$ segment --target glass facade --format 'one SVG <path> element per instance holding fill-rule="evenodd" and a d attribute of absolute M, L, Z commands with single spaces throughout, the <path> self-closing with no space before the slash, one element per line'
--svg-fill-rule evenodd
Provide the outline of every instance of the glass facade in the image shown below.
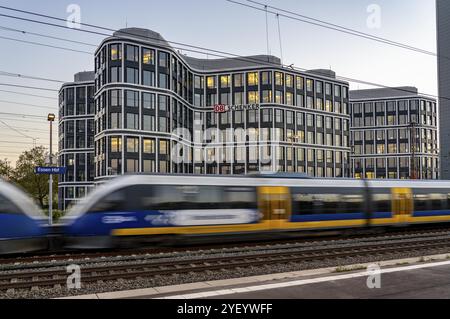
<path fill-rule="evenodd" d="M 351 117 L 352 175 L 357 178 L 402 179 L 439 179 L 439 147 L 437 123 L 438 119 L 436 100 L 416 95 L 406 97 L 367 99 L 352 100 L 350 109 Z"/>
<path fill-rule="evenodd" d="M 188 174 L 248 174 L 261 171 L 283 171 L 307 173 L 320 177 L 349 177 L 349 143 L 348 84 L 313 72 L 298 72 L 262 62 L 244 65 L 237 59 L 226 66 L 222 60 L 209 61 L 184 57 L 167 45 L 163 48 L 154 41 L 138 41 L 121 34 L 103 41 L 96 53 L 95 85 L 96 99 L 95 176 L 99 181 L 109 176 L 139 172 L 179 173 Z M 215 108 L 219 103 L 229 109 L 219 114 Z"/>
<path fill-rule="evenodd" d="M 93 186 L 94 178 L 94 134 L 95 130 L 94 125 L 95 110 L 94 87 L 94 73 L 83 73 L 82 76 L 87 77 L 86 81 L 77 81 L 73 83 L 64 84 L 59 92 L 59 147 L 58 166 L 67 167 L 67 173 L 59 177 L 59 209 L 66 210 L 72 204 L 85 196 Z M 111 51 L 116 58 L 120 53 L 115 49 L 111 48 Z"/>

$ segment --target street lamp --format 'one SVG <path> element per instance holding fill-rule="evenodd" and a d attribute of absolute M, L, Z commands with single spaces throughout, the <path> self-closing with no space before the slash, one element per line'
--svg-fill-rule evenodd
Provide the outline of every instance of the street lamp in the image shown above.
<path fill-rule="evenodd" d="M 53 194 L 53 176 L 51 173 L 49 176 L 49 213 L 48 218 L 49 226 L 51 226 L 53 222 L 52 210 Z M 50 145 L 49 149 L 50 151 L 49 158 L 50 166 L 54 165 L 53 164 L 52 147 L 52 127 L 56 117 L 55 114 L 51 113 L 49 114 L 48 115 L 48 121 L 50 124 Z"/>

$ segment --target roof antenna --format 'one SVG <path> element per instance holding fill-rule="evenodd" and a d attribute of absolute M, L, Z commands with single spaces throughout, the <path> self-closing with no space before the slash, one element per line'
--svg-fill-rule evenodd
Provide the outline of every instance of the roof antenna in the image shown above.
<path fill-rule="evenodd" d="M 269 63 L 270 61 L 270 57 L 269 59 L 270 54 L 269 37 L 269 31 L 268 14 L 268 7 L 269 6 L 265 5 L 265 13 L 266 31 L 266 35 L 267 53 L 268 57 L 267 58 Z"/>
<path fill-rule="evenodd" d="M 279 39 L 280 47 L 281 61 L 282 63 L 280 64 L 284 65 L 283 51 L 282 44 L 281 31 L 280 22 L 280 18 L 278 13 L 276 16 L 278 23 L 278 27 Z"/>

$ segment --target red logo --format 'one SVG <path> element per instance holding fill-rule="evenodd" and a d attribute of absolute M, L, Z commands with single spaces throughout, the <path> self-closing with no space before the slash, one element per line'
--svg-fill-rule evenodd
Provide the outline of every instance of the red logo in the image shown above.
<path fill-rule="evenodd" d="M 227 106 L 223 104 L 216 104 L 214 107 L 214 112 L 217 113 L 223 113 L 227 112 Z"/>

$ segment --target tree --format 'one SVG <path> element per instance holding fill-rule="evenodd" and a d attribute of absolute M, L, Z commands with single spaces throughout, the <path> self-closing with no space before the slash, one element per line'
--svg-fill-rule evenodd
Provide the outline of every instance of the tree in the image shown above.
<path fill-rule="evenodd" d="M 49 175 L 39 175 L 35 173 L 35 168 L 39 166 L 45 166 L 45 160 L 48 155 L 44 147 L 40 146 L 32 149 L 30 151 L 26 151 L 21 155 L 16 163 L 16 168 L 13 173 L 12 179 L 33 197 L 44 209 L 46 200 L 48 201 L 49 189 Z M 57 194 L 57 178 L 55 178 L 54 187 L 54 194 Z M 57 199 L 56 195 L 53 199 Z"/>
<path fill-rule="evenodd" d="M 13 168 L 11 167 L 10 163 L 7 159 L 3 160 L 0 159 L 0 178 L 2 178 L 6 180 L 10 180 L 12 177 L 13 172 Z"/>

